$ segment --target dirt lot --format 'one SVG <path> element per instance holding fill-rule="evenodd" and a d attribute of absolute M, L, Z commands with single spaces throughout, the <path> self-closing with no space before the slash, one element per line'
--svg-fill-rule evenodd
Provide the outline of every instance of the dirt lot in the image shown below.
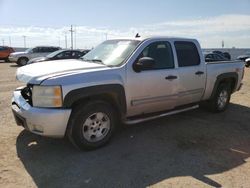
<path fill-rule="evenodd" d="M 15 79 L 16 65 L 9 63 L 0 63 L 0 149 L 0 187 L 90 187 L 145 187 L 149 186 L 158 187 L 250 187 L 250 69 L 246 70 L 244 82 L 244 86 L 241 91 L 233 95 L 229 109 L 225 112 L 220 114 L 213 114 L 199 109 L 149 122 L 126 127 L 116 135 L 109 145 L 96 151 L 88 152 L 81 152 L 77 150 L 64 140 L 44 138 L 31 134 L 15 124 L 11 112 L 10 103 L 12 92 L 19 84 Z"/>

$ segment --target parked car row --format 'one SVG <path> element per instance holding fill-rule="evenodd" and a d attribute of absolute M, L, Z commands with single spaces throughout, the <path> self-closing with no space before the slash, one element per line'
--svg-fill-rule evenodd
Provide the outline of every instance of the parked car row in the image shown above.
<path fill-rule="evenodd" d="M 30 48 L 23 52 L 16 52 L 10 53 L 7 57 L 9 61 L 14 62 L 21 66 L 27 65 L 28 64 L 35 63 L 39 62 L 52 60 L 67 59 L 78 59 L 90 51 L 88 50 L 72 50 L 64 49 L 64 50 L 59 47 L 51 46 L 36 46 L 38 47 Z"/>
<path fill-rule="evenodd" d="M 213 62 L 224 61 L 228 61 L 229 59 L 222 55 L 218 53 L 212 53 L 214 52 L 209 53 L 205 52 L 204 55 L 206 63 L 207 62 Z"/>
<path fill-rule="evenodd" d="M 46 56 L 42 57 L 38 57 L 30 60 L 27 64 L 29 64 L 45 61 L 57 60 L 64 59 L 77 59 L 83 56 L 90 51 L 88 50 L 58 50 L 54 52 L 49 54 Z"/>
<path fill-rule="evenodd" d="M 47 46 L 38 46 L 33 48 L 27 49 L 27 50 L 23 52 L 19 52 L 11 53 L 9 57 L 9 60 L 13 62 L 16 62 L 17 64 L 22 66 L 27 64 L 28 61 L 34 58 L 35 58 L 48 55 L 48 54 L 58 50 L 62 48 L 59 47 Z"/>
<path fill-rule="evenodd" d="M 205 58 L 205 61 L 208 62 L 214 62 L 223 61 L 227 61 L 231 59 L 231 55 L 227 52 L 215 51 L 211 51 L 213 52 L 205 52 L 203 53 Z M 236 59 L 239 60 L 244 61 L 246 67 L 250 67 L 250 52 L 248 52 L 243 55 L 238 56 Z"/>
<path fill-rule="evenodd" d="M 9 61 L 14 62 L 21 66 L 28 64 L 36 63 L 38 62 L 54 60 L 67 59 L 77 59 L 83 56 L 91 50 L 77 50 L 61 49 L 60 47 L 50 46 L 39 46 L 32 48 L 25 50 L 27 51 L 21 52 L 14 52 L 14 49 L 10 47 L 4 46 L 0 46 L 0 60 Z M 223 52 L 216 50 L 209 52 L 204 52 L 205 61 L 207 62 L 211 62 L 226 61 L 231 60 L 231 55 L 227 52 Z M 238 56 L 236 60 L 241 60 L 245 62 L 245 66 L 248 67 L 250 66 L 250 52 L 247 52 L 246 54 Z"/>

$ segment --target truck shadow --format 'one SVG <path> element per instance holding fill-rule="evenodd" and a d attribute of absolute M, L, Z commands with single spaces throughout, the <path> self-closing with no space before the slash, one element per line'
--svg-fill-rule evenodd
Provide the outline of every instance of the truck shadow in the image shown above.
<path fill-rule="evenodd" d="M 246 159 L 250 156 L 250 108 L 231 103 L 229 110 L 220 114 L 214 114 L 200 110 L 196 110 L 157 120 L 132 126 L 125 127 L 122 131 L 117 134 L 111 142 L 107 146 L 94 151 L 88 152 L 78 151 L 65 140 L 61 140 L 44 138 L 22 131 L 18 137 L 16 142 L 17 152 L 27 171 L 31 176 L 38 187 L 144 187 L 155 184 L 173 177 L 188 176 L 195 178 L 205 184 L 215 187 L 221 187 L 222 185 L 206 176 L 227 171 L 244 164 Z"/>

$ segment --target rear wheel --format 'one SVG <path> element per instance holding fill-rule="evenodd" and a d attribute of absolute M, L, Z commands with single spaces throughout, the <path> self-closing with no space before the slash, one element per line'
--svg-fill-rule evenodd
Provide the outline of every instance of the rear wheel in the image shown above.
<path fill-rule="evenodd" d="M 90 150 L 98 148 L 106 144 L 110 139 L 114 133 L 117 121 L 116 118 L 115 111 L 111 105 L 103 101 L 93 101 L 86 104 L 80 105 L 74 108 L 70 119 L 67 133 L 70 140 L 76 146 L 81 149 L 85 149 Z"/>
<path fill-rule="evenodd" d="M 230 84 L 226 83 L 223 83 L 219 85 L 215 94 L 213 98 L 212 98 L 208 101 L 204 102 L 202 105 L 202 107 L 204 107 L 208 109 L 213 112 L 222 112 L 226 110 L 228 106 L 231 96 L 231 91 Z"/>
<path fill-rule="evenodd" d="M 22 57 L 18 59 L 17 64 L 23 66 L 27 64 L 28 60 L 28 58 L 24 57 Z"/>

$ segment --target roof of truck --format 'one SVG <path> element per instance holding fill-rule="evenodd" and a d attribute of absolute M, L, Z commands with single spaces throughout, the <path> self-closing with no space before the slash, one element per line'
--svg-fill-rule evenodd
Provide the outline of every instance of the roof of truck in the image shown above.
<path fill-rule="evenodd" d="M 195 40 L 197 39 L 187 38 L 180 37 L 166 36 L 156 36 L 152 35 L 154 36 L 150 35 L 152 36 L 148 36 L 132 37 L 128 37 L 124 38 L 126 37 L 122 38 L 124 37 L 118 38 L 113 39 L 116 40 L 120 39 L 129 40 L 134 40 L 141 41 L 151 39 L 164 39 L 168 38 L 166 39 L 182 40 Z"/>

